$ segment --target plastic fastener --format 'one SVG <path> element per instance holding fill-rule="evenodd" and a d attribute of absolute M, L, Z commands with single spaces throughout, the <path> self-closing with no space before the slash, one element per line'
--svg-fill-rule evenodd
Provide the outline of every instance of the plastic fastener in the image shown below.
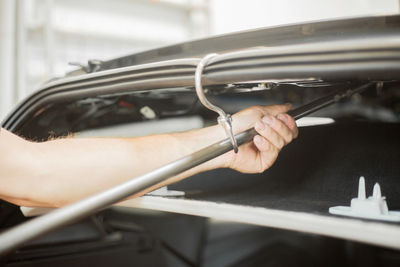
<path fill-rule="evenodd" d="M 329 213 L 333 214 L 338 215 L 378 220 L 386 221 L 399 222 L 400 220 L 400 211 L 389 211 L 385 197 L 382 197 L 380 185 L 377 182 L 374 186 L 373 191 L 373 195 L 367 198 L 366 199 L 365 180 L 362 175 L 359 180 L 358 197 L 351 200 L 350 206 L 337 206 L 329 208 Z"/>

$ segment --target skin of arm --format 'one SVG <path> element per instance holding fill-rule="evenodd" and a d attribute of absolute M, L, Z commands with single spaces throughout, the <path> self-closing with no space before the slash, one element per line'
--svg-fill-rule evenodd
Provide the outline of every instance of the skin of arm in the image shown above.
<path fill-rule="evenodd" d="M 59 207 L 99 192 L 150 171 L 214 143 L 226 138 L 224 130 L 219 125 L 186 132 L 130 138 L 85 138 L 81 139 L 69 138 L 57 139 L 39 143 L 27 141 L 3 129 L 0 132 L 0 198 L 18 205 L 28 206 Z M 200 172 L 220 168 L 229 168 L 246 173 L 259 173 L 265 171 L 273 164 L 282 148 L 299 135 L 294 119 L 285 113 L 291 108 L 290 104 L 272 106 L 253 106 L 233 115 L 233 129 L 235 134 L 254 127 L 259 135 L 255 136 L 252 142 L 240 146 L 238 155 L 232 151 L 218 157 L 171 178 L 132 197 L 137 197 L 162 186 L 176 182 Z"/>

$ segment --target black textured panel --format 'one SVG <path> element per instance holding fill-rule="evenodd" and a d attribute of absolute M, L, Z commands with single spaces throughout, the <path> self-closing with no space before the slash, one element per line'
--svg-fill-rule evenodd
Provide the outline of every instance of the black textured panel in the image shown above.
<path fill-rule="evenodd" d="M 301 128 L 299 138 L 283 150 L 274 166 L 262 174 L 243 174 L 227 169 L 217 170 L 197 175 L 172 186 L 170 188 L 187 191 L 187 198 L 194 199 L 271 208 L 277 209 L 327 214 L 329 206 L 344 205 L 349 205 L 351 198 L 357 196 L 358 180 L 361 175 L 365 176 L 367 195 L 371 195 L 374 182 L 380 182 L 383 195 L 387 197 L 389 209 L 400 209 L 400 124 L 352 122 L 354 123 L 339 123 L 331 125 Z"/>

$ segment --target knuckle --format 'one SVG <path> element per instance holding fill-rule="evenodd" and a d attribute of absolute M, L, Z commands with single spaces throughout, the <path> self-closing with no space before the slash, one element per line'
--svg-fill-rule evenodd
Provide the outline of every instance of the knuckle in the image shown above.
<path fill-rule="evenodd" d="M 295 120 L 290 115 L 286 114 L 285 113 L 285 117 L 287 120 L 288 124 L 290 124 L 292 126 L 296 125 L 295 124 Z"/>
<path fill-rule="evenodd" d="M 266 109 L 262 106 L 258 105 L 253 105 L 255 106 L 251 106 L 249 109 L 253 115 L 257 115 L 262 114 L 264 113 L 264 109 Z"/>
<path fill-rule="evenodd" d="M 288 134 L 289 139 L 292 140 L 294 137 L 294 133 L 291 131 L 289 131 Z"/>
<path fill-rule="evenodd" d="M 259 151 L 264 152 L 268 151 L 269 149 L 269 142 L 262 137 L 258 135 L 254 137 L 254 142 Z"/>
<path fill-rule="evenodd" d="M 261 133 L 265 132 L 265 127 L 262 122 L 258 121 L 257 121 L 254 126 L 254 127 L 258 133 L 263 134 Z"/>
<path fill-rule="evenodd" d="M 293 134 L 290 132 L 288 132 L 285 136 L 286 145 L 287 144 L 291 142 L 293 138 Z"/>
<path fill-rule="evenodd" d="M 296 134 L 298 131 L 298 130 L 297 126 L 295 122 L 293 122 L 289 127 L 292 133 Z"/>
<path fill-rule="evenodd" d="M 269 142 L 264 141 L 261 146 L 263 152 L 268 152 L 270 150 L 270 146 Z"/>
<path fill-rule="evenodd" d="M 266 141 L 265 144 L 265 152 L 271 152 L 273 149 L 274 145 L 272 144 L 268 141 Z"/>
<path fill-rule="evenodd" d="M 286 126 L 292 130 L 294 130 L 296 127 L 296 123 L 294 119 L 289 115 L 286 113 L 284 114 L 280 114 L 280 119 Z"/>
<path fill-rule="evenodd" d="M 280 130 L 283 128 L 283 123 L 279 120 L 275 120 L 274 124 L 275 128 L 275 129 Z"/>
<path fill-rule="evenodd" d="M 281 138 L 280 140 L 279 138 L 278 147 L 280 149 L 282 149 L 286 144 L 285 140 Z"/>
<path fill-rule="evenodd" d="M 299 133 L 298 129 L 299 128 L 295 127 L 294 134 L 294 138 L 297 138 Z"/>

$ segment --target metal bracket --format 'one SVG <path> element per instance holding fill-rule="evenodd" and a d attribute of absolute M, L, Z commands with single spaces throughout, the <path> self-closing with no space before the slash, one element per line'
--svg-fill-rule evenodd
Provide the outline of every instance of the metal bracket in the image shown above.
<path fill-rule="evenodd" d="M 209 60 L 219 54 L 212 53 L 214 54 L 209 54 L 202 58 L 198 64 L 196 68 L 195 75 L 195 85 L 196 93 L 201 103 L 207 108 L 219 114 L 218 120 L 218 124 L 222 126 L 228 138 L 230 138 L 235 153 L 239 152 L 238 151 L 238 147 L 237 142 L 234 136 L 232 126 L 232 119 L 230 114 L 226 114 L 222 109 L 216 106 L 209 102 L 205 95 L 202 85 L 202 77 L 203 71 Z"/>
<path fill-rule="evenodd" d="M 87 65 L 81 64 L 83 63 L 75 62 L 69 62 L 68 64 L 72 66 L 77 66 L 81 68 L 81 69 L 87 73 L 91 73 L 96 72 L 100 70 L 103 63 L 103 61 L 94 59 L 91 59 L 90 61 L 89 59 Z"/>

